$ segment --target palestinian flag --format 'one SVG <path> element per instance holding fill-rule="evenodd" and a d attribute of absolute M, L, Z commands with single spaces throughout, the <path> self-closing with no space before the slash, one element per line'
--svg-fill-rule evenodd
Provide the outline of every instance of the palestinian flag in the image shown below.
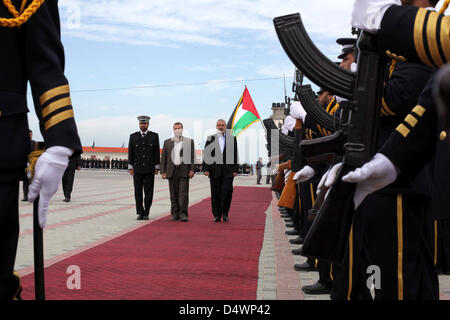
<path fill-rule="evenodd" d="M 232 130 L 232 135 L 237 137 L 241 133 L 248 128 L 254 123 L 261 119 L 253 102 L 247 87 L 246 86 L 244 92 L 237 105 L 228 122 L 227 127 L 228 129 Z"/>

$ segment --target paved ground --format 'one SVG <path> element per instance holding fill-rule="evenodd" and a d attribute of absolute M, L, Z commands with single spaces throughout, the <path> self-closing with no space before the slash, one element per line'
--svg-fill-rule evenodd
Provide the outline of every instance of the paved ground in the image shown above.
<path fill-rule="evenodd" d="M 68 204 L 62 201 L 63 197 L 61 190 L 52 198 L 47 227 L 45 231 L 45 264 L 48 266 L 134 230 L 155 220 L 169 215 L 170 209 L 169 191 L 167 182 L 158 177 L 155 183 L 154 203 L 150 215 L 150 222 L 136 221 L 132 180 L 128 173 L 81 171 L 76 176 L 72 201 Z M 317 272 L 296 272 L 293 268 L 293 264 L 305 262 L 306 258 L 291 255 L 291 249 L 299 247 L 289 244 L 288 240 L 292 238 L 285 235 L 285 223 L 278 211 L 275 198 L 267 211 L 265 234 L 260 260 L 257 300 L 329 300 L 327 295 L 317 296 L 305 295 L 301 290 L 302 286 L 314 283 L 318 278 Z M 29 203 L 20 202 L 20 219 L 21 229 L 15 269 L 22 275 L 33 273 L 32 234 L 32 208 Z M 210 196 L 208 178 L 197 174 L 190 186 L 190 206 Z M 450 276 L 440 276 L 442 298 L 450 297 Z M 235 186 L 255 186 L 256 177 L 236 177 Z"/>

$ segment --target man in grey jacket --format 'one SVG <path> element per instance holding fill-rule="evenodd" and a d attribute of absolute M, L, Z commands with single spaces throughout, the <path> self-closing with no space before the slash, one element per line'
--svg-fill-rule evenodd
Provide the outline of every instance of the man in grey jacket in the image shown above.
<path fill-rule="evenodd" d="M 194 141 L 183 136 L 183 124 L 178 122 L 173 125 L 174 137 L 169 139 L 164 142 L 161 160 L 161 169 L 162 179 L 169 179 L 169 187 L 171 203 L 171 212 L 173 221 L 180 220 L 184 222 L 188 222 L 189 190 L 189 180 L 194 177 L 195 161 L 195 156 Z"/>

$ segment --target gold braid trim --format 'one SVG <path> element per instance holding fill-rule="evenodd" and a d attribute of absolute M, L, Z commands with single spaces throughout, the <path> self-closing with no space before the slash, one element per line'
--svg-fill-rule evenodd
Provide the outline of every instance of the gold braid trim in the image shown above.
<path fill-rule="evenodd" d="M 393 59 L 391 63 L 390 69 L 389 72 L 389 80 L 392 76 L 392 75 L 396 68 L 397 62 L 397 60 Z"/>
<path fill-rule="evenodd" d="M 446 0 L 443 5 L 439 12 L 439 14 L 443 15 L 449 6 L 450 4 L 450 0 Z"/>
<path fill-rule="evenodd" d="M 18 27 L 26 23 L 45 1 L 46 0 L 33 0 L 26 10 L 19 14 L 19 13 L 11 2 L 11 0 L 3 0 L 3 4 L 7 7 L 8 11 L 15 17 L 13 18 L 0 18 L 0 27 L 9 27 L 11 28 Z M 23 1 L 21 11 L 24 7 L 24 2 Z"/>
<path fill-rule="evenodd" d="M 29 179 L 31 182 L 34 177 L 35 167 L 36 163 L 39 158 L 44 152 L 46 150 L 36 150 L 29 154 L 28 159 L 29 165 L 26 169 L 26 173 L 30 173 L 29 178 Z"/>

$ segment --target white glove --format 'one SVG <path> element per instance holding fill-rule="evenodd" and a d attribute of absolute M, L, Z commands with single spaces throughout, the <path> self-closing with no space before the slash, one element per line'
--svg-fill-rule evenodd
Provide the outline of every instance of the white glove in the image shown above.
<path fill-rule="evenodd" d="M 292 173 L 292 171 L 290 170 L 285 170 L 285 184 L 288 182 L 289 178 Z"/>
<path fill-rule="evenodd" d="M 303 169 L 296 173 L 293 179 L 295 180 L 297 184 L 305 182 L 309 180 L 315 176 L 316 174 L 315 170 L 309 166 L 305 166 Z"/>
<path fill-rule="evenodd" d="M 287 116 L 284 121 L 282 129 L 283 133 L 286 131 L 289 132 L 289 131 L 293 131 L 294 128 L 296 123 L 296 119 L 292 118 L 291 116 Z"/>
<path fill-rule="evenodd" d="M 323 188 L 329 188 L 336 182 L 337 174 L 341 168 L 343 163 L 339 163 L 329 169 L 322 177 L 319 183 L 317 190 L 317 194 L 321 193 Z M 326 198 L 330 190 L 329 189 L 325 197 Z"/>
<path fill-rule="evenodd" d="M 353 27 L 375 34 L 380 28 L 382 19 L 387 9 L 393 5 L 401 5 L 401 0 L 356 0 L 354 4 L 352 15 L 352 21 L 351 23 Z"/>
<path fill-rule="evenodd" d="M 350 71 L 354 73 L 356 73 L 358 69 L 358 67 L 357 63 L 353 62 L 351 65 Z"/>
<path fill-rule="evenodd" d="M 399 174 L 399 170 L 395 166 L 387 157 L 382 154 L 378 153 L 371 161 L 351 172 L 342 178 L 343 182 L 357 183 L 354 199 L 355 207 L 356 209 L 362 203 L 366 196 L 391 184 L 396 180 Z"/>
<path fill-rule="evenodd" d="M 291 106 L 290 109 L 290 116 L 295 119 L 299 119 L 303 121 L 301 122 L 304 122 L 307 114 L 303 107 L 299 101 L 294 101 Z"/>
<path fill-rule="evenodd" d="M 38 210 L 40 228 L 45 228 L 47 221 L 47 215 L 49 203 L 51 198 L 56 192 L 65 170 L 68 164 L 69 158 L 73 153 L 73 150 L 66 147 L 56 146 L 48 149 L 41 155 L 36 163 L 34 177 L 29 187 L 28 200 L 31 204 L 39 194 L 39 205 Z"/>

